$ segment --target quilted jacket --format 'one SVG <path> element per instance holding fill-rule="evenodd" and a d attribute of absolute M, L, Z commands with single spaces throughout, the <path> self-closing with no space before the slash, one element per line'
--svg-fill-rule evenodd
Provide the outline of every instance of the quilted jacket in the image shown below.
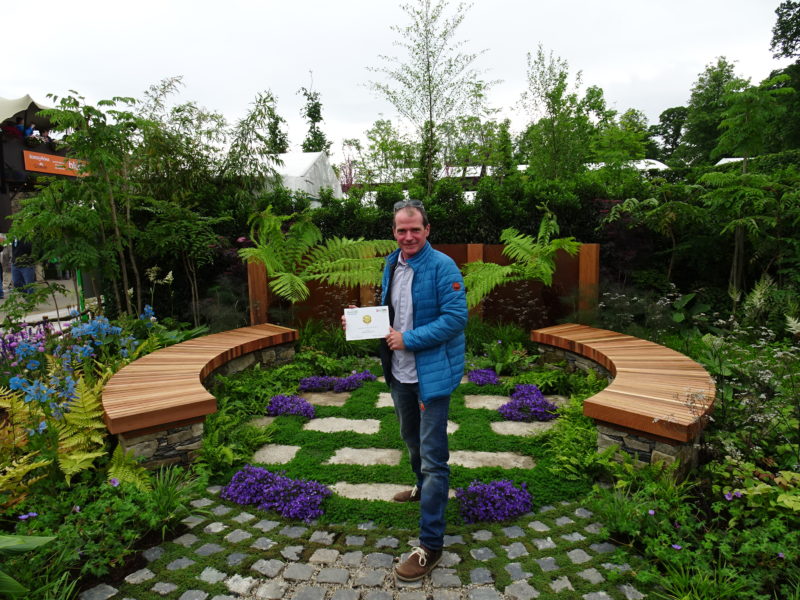
<path fill-rule="evenodd" d="M 414 352 L 419 384 L 420 400 L 425 403 L 436 398 L 449 396 L 459 384 L 464 372 L 465 338 L 464 334 L 468 313 L 463 279 L 454 261 L 446 255 L 432 248 L 429 242 L 407 261 L 413 272 L 412 292 L 414 329 L 403 333 L 403 341 L 407 350 Z M 389 279 L 400 252 L 399 248 L 387 257 L 382 284 L 382 304 L 388 304 Z M 391 383 L 391 376 L 387 375 L 387 382 Z"/>

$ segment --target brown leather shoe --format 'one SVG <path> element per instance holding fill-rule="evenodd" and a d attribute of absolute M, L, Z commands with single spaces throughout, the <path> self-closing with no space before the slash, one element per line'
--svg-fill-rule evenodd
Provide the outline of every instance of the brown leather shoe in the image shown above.
<path fill-rule="evenodd" d="M 393 496 L 393 500 L 397 502 L 420 502 L 420 492 L 419 487 L 415 485 L 411 490 L 404 491 L 398 493 Z"/>
<path fill-rule="evenodd" d="M 423 546 L 418 547 L 414 547 L 406 560 L 394 568 L 394 572 L 397 578 L 403 581 L 410 582 L 417 581 L 423 578 L 431 572 L 440 561 L 442 557 L 442 550 L 434 551 L 429 550 Z"/>

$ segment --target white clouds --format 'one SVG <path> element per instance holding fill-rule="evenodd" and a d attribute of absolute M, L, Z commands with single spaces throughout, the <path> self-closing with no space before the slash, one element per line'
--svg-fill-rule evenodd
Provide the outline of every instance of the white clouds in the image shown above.
<path fill-rule="evenodd" d="M 20 2 L 5 9 L 4 46 L 15 50 L 5 65 L 0 96 L 14 97 L 29 93 L 38 97 L 75 89 L 92 100 L 118 95 L 139 96 L 150 85 L 168 76 L 183 75 L 186 87 L 181 97 L 223 113 L 232 121 L 242 116 L 257 92 L 270 88 L 279 99 L 279 111 L 289 122 L 290 143 L 298 146 L 306 131 L 299 114 L 302 99 L 296 90 L 312 83 L 322 96 L 325 133 L 339 146 L 344 137 L 358 137 L 382 113 L 391 119 L 393 109 L 372 95 L 365 84 L 379 75 L 367 71 L 366 66 L 379 66 L 378 54 L 397 55 L 391 24 L 402 24 L 405 16 L 398 3 L 388 0 L 229 0 L 139 0 L 127 3 L 88 1 L 39 0 L 34 14 Z M 784 64 L 771 58 L 769 43 L 778 0 L 626 0 L 553 2 L 549 0 L 475 0 L 458 33 L 468 51 L 488 50 L 478 61 L 487 79 L 503 79 L 490 96 L 490 102 L 516 121 L 523 122 L 516 103 L 525 87 L 526 54 L 542 43 L 546 51 L 567 60 L 573 73 L 583 71 L 583 84 L 603 87 L 608 102 L 617 109 L 638 108 L 653 122 L 665 108 L 685 103 L 697 75 L 719 54 L 737 62 L 737 73 L 759 81 Z"/>

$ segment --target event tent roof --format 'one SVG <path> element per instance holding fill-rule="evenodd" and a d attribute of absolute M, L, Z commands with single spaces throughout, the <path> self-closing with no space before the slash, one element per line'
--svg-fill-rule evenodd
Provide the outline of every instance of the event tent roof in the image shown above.
<path fill-rule="evenodd" d="M 284 186 L 289 189 L 302 191 L 312 198 L 319 198 L 320 189 L 329 187 L 333 189 L 334 198 L 343 198 L 341 184 L 330 164 L 325 152 L 291 152 L 277 155 L 283 165 L 274 167 L 282 178 Z"/>
<path fill-rule="evenodd" d="M 0 98 L 0 122 L 18 117 L 22 117 L 26 124 L 33 123 L 37 129 L 50 128 L 50 120 L 42 116 L 37 116 L 37 111 L 53 107 L 37 101 L 29 95 L 13 99 Z"/>

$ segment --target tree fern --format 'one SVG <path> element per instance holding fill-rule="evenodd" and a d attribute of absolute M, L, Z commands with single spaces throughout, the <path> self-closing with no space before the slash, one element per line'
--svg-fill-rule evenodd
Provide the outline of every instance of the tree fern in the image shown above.
<path fill-rule="evenodd" d="M 463 270 L 467 295 L 467 303 L 469 308 L 475 307 L 498 286 L 515 281 L 526 280 L 540 281 L 551 286 L 556 254 L 560 249 L 574 256 L 581 245 L 572 238 L 563 238 L 551 239 L 559 230 L 555 219 L 548 210 L 543 218 L 536 238 L 521 233 L 513 228 L 504 229 L 499 239 L 506 245 L 502 253 L 513 261 L 511 265 L 505 266 L 478 261 L 464 265 Z"/>
<path fill-rule="evenodd" d="M 268 209 L 251 217 L 251 235 L 256 247 L 239 250 L 240 257 L 249 262 L 257 261 L 266 267 L 270 290 L 276 295 L 295 303 L 306 299 L 310 294 L 308 282 L 317 281 L 339 286 L 352 287 L 363 284 L 374 284 L 379 283 L 384 261 L 375 257 L 387 254 L 397 246 L 393 240 L 372 240 L 340 238 L 333 238 L 323 241 L 321 232 L 306 213 L 288 217 L 275 215 Z M 291 218 L 293 223 L 285 231 L 284 223 Z"/>

